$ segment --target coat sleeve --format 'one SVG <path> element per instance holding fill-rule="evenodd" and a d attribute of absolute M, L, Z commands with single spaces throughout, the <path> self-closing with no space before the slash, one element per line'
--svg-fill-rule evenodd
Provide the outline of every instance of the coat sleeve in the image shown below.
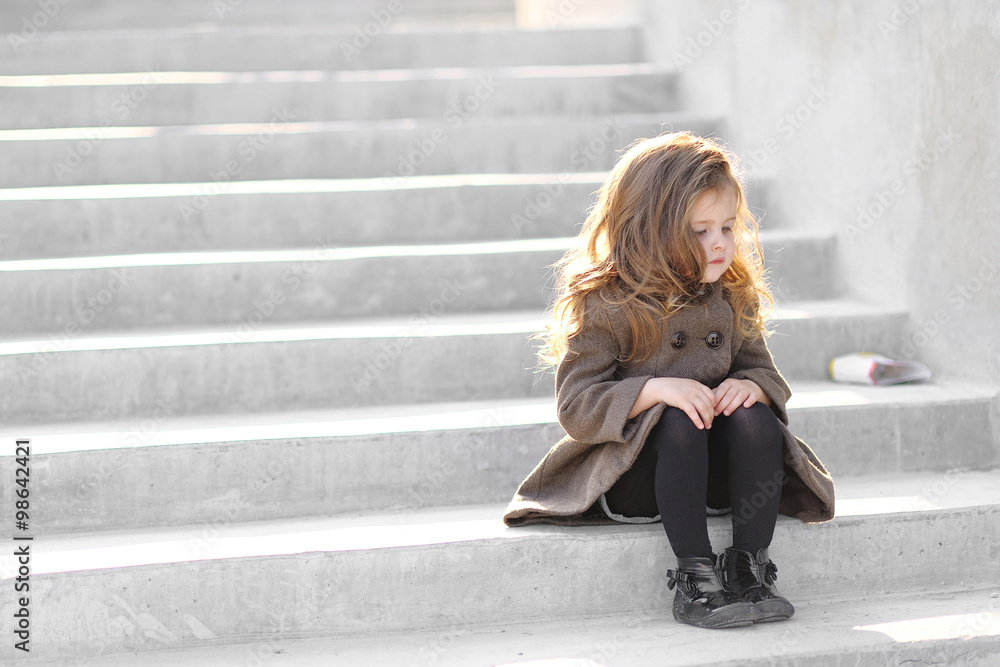
<path fill-rule="evenodd" d="M 621 321 L 615 326 L 614 318 L 593 299 L 587 301 L 587 308 L 581 328 L 568 342 L 568 349 L 556 372 L 556 402 L 559 422 L 569 436 L 580 443 L 595 444 L 610 442 L 626 442 L 639 425 L 640 416 L 630 420 L 628 417 L 642 388 L 651 375 L 624 377 L 620 374 L 620 361 L 623 344 L 621 338 L 628 328 Z"/>
<path fill-rule="evenodd" d="M 786 404 L 791 395 L 789 386 L 776 368 L 771 354 L 762 335 L 744 338 L 732 364 L 728 377 L 738 379 L 750 380 L 758 385 L 769 397 L 772 409 L 782 422 L 787 424 Z"/>

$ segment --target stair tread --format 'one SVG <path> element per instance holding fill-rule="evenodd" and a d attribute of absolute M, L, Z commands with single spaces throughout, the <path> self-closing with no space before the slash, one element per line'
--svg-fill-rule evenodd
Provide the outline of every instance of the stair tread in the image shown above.
<path fill-rule="evenodd" d="M 847 656 L 868 654 L 869 660 L 850 664 L 896 664 L 914 653 L 939 651 L 945 659 L 933 661 L 940 665 L 977 651 L 994 655 L 1000 653 L 1000 599 L 986 589 L 960 592 L 882 595 L 845 599 L 795 600 L 796 613 L 791 623 L 757 624 L 751 630 L 713 633 L 709 649 L 704 633 L 675 622 L 671 617 L 634 614 L 584 619 L 553 617 L 542 622 L 472 626 L 457 618 L 451 627 L 431 631 L 419 629 L 402 635 L 294 640 L 280 637 L 249 644 L 209 645 L 154 653 L 102 655 L 101 664 L 111 667 L 141 663 L 148 666 L 223 667 L 245 665 L 249 654 L 268 664 L 325 667 L 330 664 L 364 664 L 370 667 L 397 667 L 417 655 L 440 666 L 601 667 L 710 665 L 720 667 L 786 664 L 783 659 L 807 660 L 821 656 Z"/>
<path fill-rule="evenodd" d="M 0 437 L 30 437 L 34 455 L 122 448 L 135 445 L 145 447 L 319 437 L 345 437 L 365 435 L 513 426 L 554 423 L 556 419 L 554 398 L 537 398 L 485 400 L 287 411 L 171 417 L 157 420 L 154 428 L 141 429 L 135 421 L 99 421 L 0 426 Z M 789 412 L 810 408 L 874 405 L 933 404 L 989 400 L 998 393 L 994 387 L 980 383 L 956 380 L 879 387 L 840 384 L 832 382 L 791 380 L 793 395 L 788 404 Z M 142 437 L 128 440 L 124 437 L 142 430 Z"/>
<path fill-rule="evenodd" d="M 656 66 L 650 62 L 599 64 L 496 66 L 379 69 L 365 70 L 323 70 L 183 71 L 155 71 L 154 75 L 157 85 L 200 85 L 277 83 L 300 82 L 383 82 L 417 80 L 474 79 L 485 74 L 494 74 L 509 78 L 565 78 L 623 76 L 668 73 L 675 70 Z M 151 71 L 105 73 L 0 75 L 0 88 L 21 88 L 83 86 L 98 87 L 132 85 L 148 83 Z"/>
<path fill-rule="evenodd" d="M 441 118 L 403 118 L 295 121 L 282 119 L 279 123 L 277 117 L 272 122 L 196 123 L 181 125 L 82 127 L 68 127 L 0 130 L 0 142 L 75 141 L 93 140 L 96 132 L 102 141 L 188 137 L 254 136 L 262 133 L 285 134 L 352 133 L 363 131 L 397 131 L 432 130 L 441 128 Z M 568 123 L 607 119 L 608 114 L 600 115 L 567 117 L 563 114 L 522 114 L 514 116 L 471 116 L 463 122 L 464 128 L 545 125 L 563 126 Z M 649 123 L 654 122 L 683 124 L 701 120 L 716 119 L 706 113 L 669 112 L 622 112 L 609 115 L 621 123 Z"/>
<path fill-rule="evenodd" d="M 119 199 L 165 197 L 186 197 L 204 194 L 206 186 L 218 186 L 220 195 L 259 194 L 295 194 L 376 191 L 388 191 L 396 189 L 411 189 L 532 184 L 549 184 L 558 182 L 599 184 L 607 177 L 607 172 L 567 172 L 563 173 L 493 173 L 435 174 L 414 176 L 346 178 L 235 180 L 220 183 L 210 182 L 107 184 L 0 188 L 0 201 L 102 199 Z"/>
<path fill-rule="evenodd" d="M 255 263 L 313 261 L 332 261 L 350 259 L 388 257 L 464 255 L 565 250 L 573 245 L 575 237 L 537 237 L 533 238 L 473 241 L 457 241 L 428 244 L 391 244 L 360 246 L 335 245 L 327 248 L 277 248 L 246 250 L 175 251 L 155 253 L 143 253 L 0 260 L 0 272 L 92 269 L 203 264 Z M 821 231 L 813 233 L 779 229 L 760 231 L 761 244 L 772 245 L 803 239 L 825 240 L 833 237 Z"/>
<path fill-rule="evenodd" d="M 246 522 L 206 526 L 115 531 L 37 537 L 33 542 L 38 551 L 32 562 L 32 574 L 41 574 L 210 560 L 380 549 L 510 539 L 535 539 L 564 535 L 616 540 L 628 533 L 663 530 L 659 525 L 623 525 L 569 528 L 548 525 L 508 528 L 500 521 L 505 504 L 490 504 L 421 509 L 389 514 L 362 514 Z M 951 479 L 940 473 L 909 473 L 837 478 L 838 520 L 877 516 L 890 519 L 904 513 L 922 513 L 958 510 L 996 512 L 1000 503 L 1000 470 L 955 472 Z M 7 579 L 16 573 L 15 556 L 5 554 L 0 561 L 0 570 Z M 714 517 L 709 520 L 722 525 L 729 517 Z M 790 517 L 779 516 L 779 522 L 798 522 Z M 940 493 L 936 484 L 946 483 L 946 493 Z"/>
<path fill-rule="evenodd" d="M 38 41 L 50 41 L 54 42 L 119 39 L 131 39 L 142 41 L 158 38 L 166 40 L 181 37 L 204 37 L 207 33 L 214 37 L 257 35 L 288 37 L 323 36 L 354 36 L 353 26 L 340 23 L 305 25 L 212 25 L 208 27 L 200 25 L 186 27 L 142 28 L 46 31 L 33 38 Z M 412 26 L 386 26 L 381 36 L 446 35 L 454 34 L 504 36 L 515 34 L 537 34 L 542 35 L 554 33 L 592 35 L 635 32 L 638 26 L 628 21 L 620 24 L 604 26 L 566 24 L 550 28 L 543 28 L 484 25 L 465 26 L 428 24 Z"/>
<path fill-rule="evenodd" d="M 412 317 L 365 318 L 294 325 L 262 325 L 250 331 L 235 334 L 230 326 L 207 326 L 179 329 L 138 329 L 127 331 L 97 332 L 66 339 L 58 348 L 61 352 L 93 350 L 243 343 L 355 338 L 429 337 L 527 333 L 534 333 L 544 327 L 545 315 L 541 310 L 479 312 L 437 315 L 429 321 L 414 322 Z M 770 317 L 773 322 L 814 318 L 834 318 L 841 319 L 902 316 L 905 310 L 879 306 L 849 299 L 798 301 L 776 305 Z M 0 341 L 0 356 L 52 350 L 52 339 Z"/>
<path fill-rule="evenodd" d="M 428 244 L 392 244 L 361 246 L 341 246 L 298 248 L 242 250 L 180 251 L 153 253 L 123 254 L 0 260 L 0 272 L 68 270 L 212 264 L 329 261 L 370 258 L 424 256 L 437 256 L 539 252 L 570 249 L 576 237 L 541 237 L 535 238 L 476 241 L 458 241 Z M 802 239 L 828 239 L 832 237 L 824 232 L 808 233 L 780 229 L 761 231 L 760 236 L 761 244 L 774 245 Z"/>

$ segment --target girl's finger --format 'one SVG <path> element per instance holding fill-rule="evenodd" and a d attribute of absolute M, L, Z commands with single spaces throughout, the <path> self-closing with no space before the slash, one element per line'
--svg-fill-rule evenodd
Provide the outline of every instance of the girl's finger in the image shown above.
<path fill-rule="evenodd" d="M 713 406 L 704 402 L 697 406 L 699 412 L 707 429 L 710 428 L 714 417 L 714 411 Z"/>
<path fill-rule="evenodd" d="M 727 410 L 731 412 L 733 403 L 739 398 L 739 391 L 731 386 L 719 400 L 716 406 L 715 413 L 718 414 L 724 413 L 728 414 Z"/>
<path fill-rule="evenodd" d="M 687 403 L 682 408 L 698 429 L 703 430 L 705 426 L 697 410 L 692 403 Z"/>
<path fill-rule="evenodd" d="M 697 425 L 699 420 L 702 425 L 698 428 L 706 428 L 710 426 L 711 422 L 711 409 L 706 409 L 704 397 L 695 392 L 686 403 L 694 413 L 698 415 L 699 419 L 698 421 L 693 420 Z"/>
<path fill-rule="evenodd" d="M 725 416 L 729 416 L 739 404 L 737 396 L 731 399 L 727 399 L 722 407 L 720 412 Z"/>
<path fill-rule="evenodd" d="M 724 411 L 726 416 L 730 415 L 746 400 L 750 393 L 745 390 L 741 390 L 735 393 L 728 402 Z"/>
<path fill-rule="evenodd" d="M 715 405 L 715 414 L 717 415 L 722 413 L 731 403 L 734 397 L 732 389 L 730 388 L 717 398 Z"/>

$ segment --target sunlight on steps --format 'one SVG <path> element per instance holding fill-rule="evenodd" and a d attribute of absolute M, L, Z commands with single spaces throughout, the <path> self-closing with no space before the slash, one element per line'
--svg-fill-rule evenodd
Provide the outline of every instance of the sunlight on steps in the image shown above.
<path fill-rule="evenodd" d="M 340 339 L 452 337 L 495 334 L 533 333 L 542 329 L 542 314 L 516 314 L 502 318 L 484 318 L 480 321 L 446 321 L 442 318 L 428 322 L 384 324 L 357 324 L 259 329 L 236 332 L 229 330 L 205 332 L 143 335 L 124 335 L 77 338 L 62 334 L 59 341 L 45 340 L 6 342 L 0 343 L 0 356 L 21 354 L 214 345 Z"/>
<path fill-rule="evenodd" d="M 663 537 L 660 524 L 577 527 L 572 528 L 544 525 L 508 528 L 501 521 L 504 503 L 393 512 L 244 522 L 222 518 L 208 525 L 44 537 L 35 540 L 38 550 L 33 560 L 33 574 L 263 556 L 328 553 L 447 544 L 480 544 L 498 540 L 553 541 L 533 548 L 558 548 L 555 544 L 578 544 L 581 550 L 610 539 L 631 550 L 651 540 L 655 543 Z M 831 530 L 844 535 L 866 535 L 865 523 L 851 519 L 867 515 L 887 528 L 899 521 L 898 513 L 924 513 L 977 516 L 979 521 L 989 521 L 990 509 L 1000 495 L 1000 471 L 964 473 L 963 484 L 945 499 L 935 497 L 933 483 L 940 477 L 932 473 L 911 474 L 891 481 L 858 477 L 845 478 L 838 504 L 838 519 L 817 529 L 817 539 L 831 539 Z M 729 516 L 709 518 L 710 533 L 717 537 L 730 533 Z M 15 556 L 1 555 L 0 575 L 8 579 L 16 574 Z M 885 485 L 918 492 L 908 496 L 878 497 Z M 218 501 L 236 509 L 241 503 L 240 489 L 233 489 Z M 778 528 L 799 533 L 804 530 L 794 518 L 779 517 Z"/>
<path fill-rule="evenodd" d="M 0 201 L 72 200 L 81 199 L 128 199 L 139 198 L 261 194 L 289 194 L 351 192 L 375 192 L 397 189 L 447 188 L 465 186 L 526 185 L 562 183 L 592 183 L 597 187 L 606 175 L 602 172 L 567 172 L 558 174 L 536 174 L 520 173 L 498 174 L 444 174 L 438 175 L 329 179 L 252 180 L 244 181 L 173 183 L 48 186 L 0 189 Z"/>
<path fill-rule="evenodd" d="M 275 423 L 265 423 L 251 415 L 235 417 L 239 424 L 183 428 L 158 427 L 143 432 L 141 447 L 148 447 L 277 439 L 327 437 L 347 437 L 365 435 L 482 428 L 499 425 L 509 426 L 554 423 L 555 409 L 551 398 L 516 404 L 494 400 L 489 406 L 478 409 L 456 406 L 452 410 L 423 414 L 408 414 L 405 408 L 393 406 L 391 412 L 383 407 L 357 411 L 372 416 L 334 420 L 294 421 L 295 415 L 271 415 Z M 138 444 L 133 432 L 112 431 L 37 433 L 32 431 L 32 452 L 40 455 L 89 450 L 131 448 Z"/>
<path fill-rule="evenodd" d="M 507 78 L 561 78 L 650 74 L 663 71 L 647 63 L 624 63 L 599 65 L 553 65 L 481 68 L 453 67 L 401 69 L 353 70 L 297 70 L 246 72 L 202 71 L 180 72 L 157 71 L 87 74 L 33 75 L 0 75 L 0 87 L 19 88 L 89 86 L 122 86 L 148 83 L 152 76 L 157 85 L 179 85 L 202 84 L 314 82 L 334 81 L 349 82 L 369 82 L 464 79 L 480 76 L 484 71 Z"/>
<path fill-rule="evenodd" d="M 852 629 L 882 633 L 898 643 L 913 642 L 992 636 L 1000 636 L 1000 613 L 985 610 L 974 613 L 896 621 L 871 625 L 856 626 Z"/>
<path fill-rule="evenodd" d="M 141 267 L 156 266 L 209 265 L 245 263 L 290 262 L 318 262 L 376 258 L 475 255 L 565 250 L 572 244 L 572 238 L 538 238 L 532 239 L 446 244 L 331 247 L 323 247 L 288 250 L 269 250 L 155 253 L 93 257 L 55 258 L 0 261 L 0 272 L 68 270 Z"/>

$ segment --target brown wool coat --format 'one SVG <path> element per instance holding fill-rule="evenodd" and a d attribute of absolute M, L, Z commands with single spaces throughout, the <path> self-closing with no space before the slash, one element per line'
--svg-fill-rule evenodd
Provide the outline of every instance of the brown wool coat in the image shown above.
<path fill-rule="evenodd" d="M 628 416 L 645 382 L 652 377 L 687 377 L 714 388 L 729 377 L 754 381 L 768 395 L 784 435 L 784 472 L 779 511 L 807 522 L 826 522 L 834 517 L 834 488 L 831 476 L 808 446 L 788 431 L 785 405 L 791 391 L 776 367 L 763 338 L 742 338 L 735 326 L 734 313 L 717 282 L 705 297 L 670 317 L 658 348 L 649 359 L 626 367 L 618 361 L 630 347 L 629 330 L 621 313 L 601 306 L 595 298 L 588 299 L 584 326 L 569 342 L 569 351 L 556 372 L 557 417 L 568 435 L 554 445 L 518 488 L 503 517 L 509 527 L 543 522 L 565 525 L 587 525 L 615 523 L 600 510 L 597 501 L 635 461 L 649 433 L 667 406 L 661 403 L 628 420 Z M 713 351 L 703 340 L 713 330 L 723 334 L 724 344 Z M 676 332 L 685 332 L 688 342 L 678 350 L 670 344 Z"/>

